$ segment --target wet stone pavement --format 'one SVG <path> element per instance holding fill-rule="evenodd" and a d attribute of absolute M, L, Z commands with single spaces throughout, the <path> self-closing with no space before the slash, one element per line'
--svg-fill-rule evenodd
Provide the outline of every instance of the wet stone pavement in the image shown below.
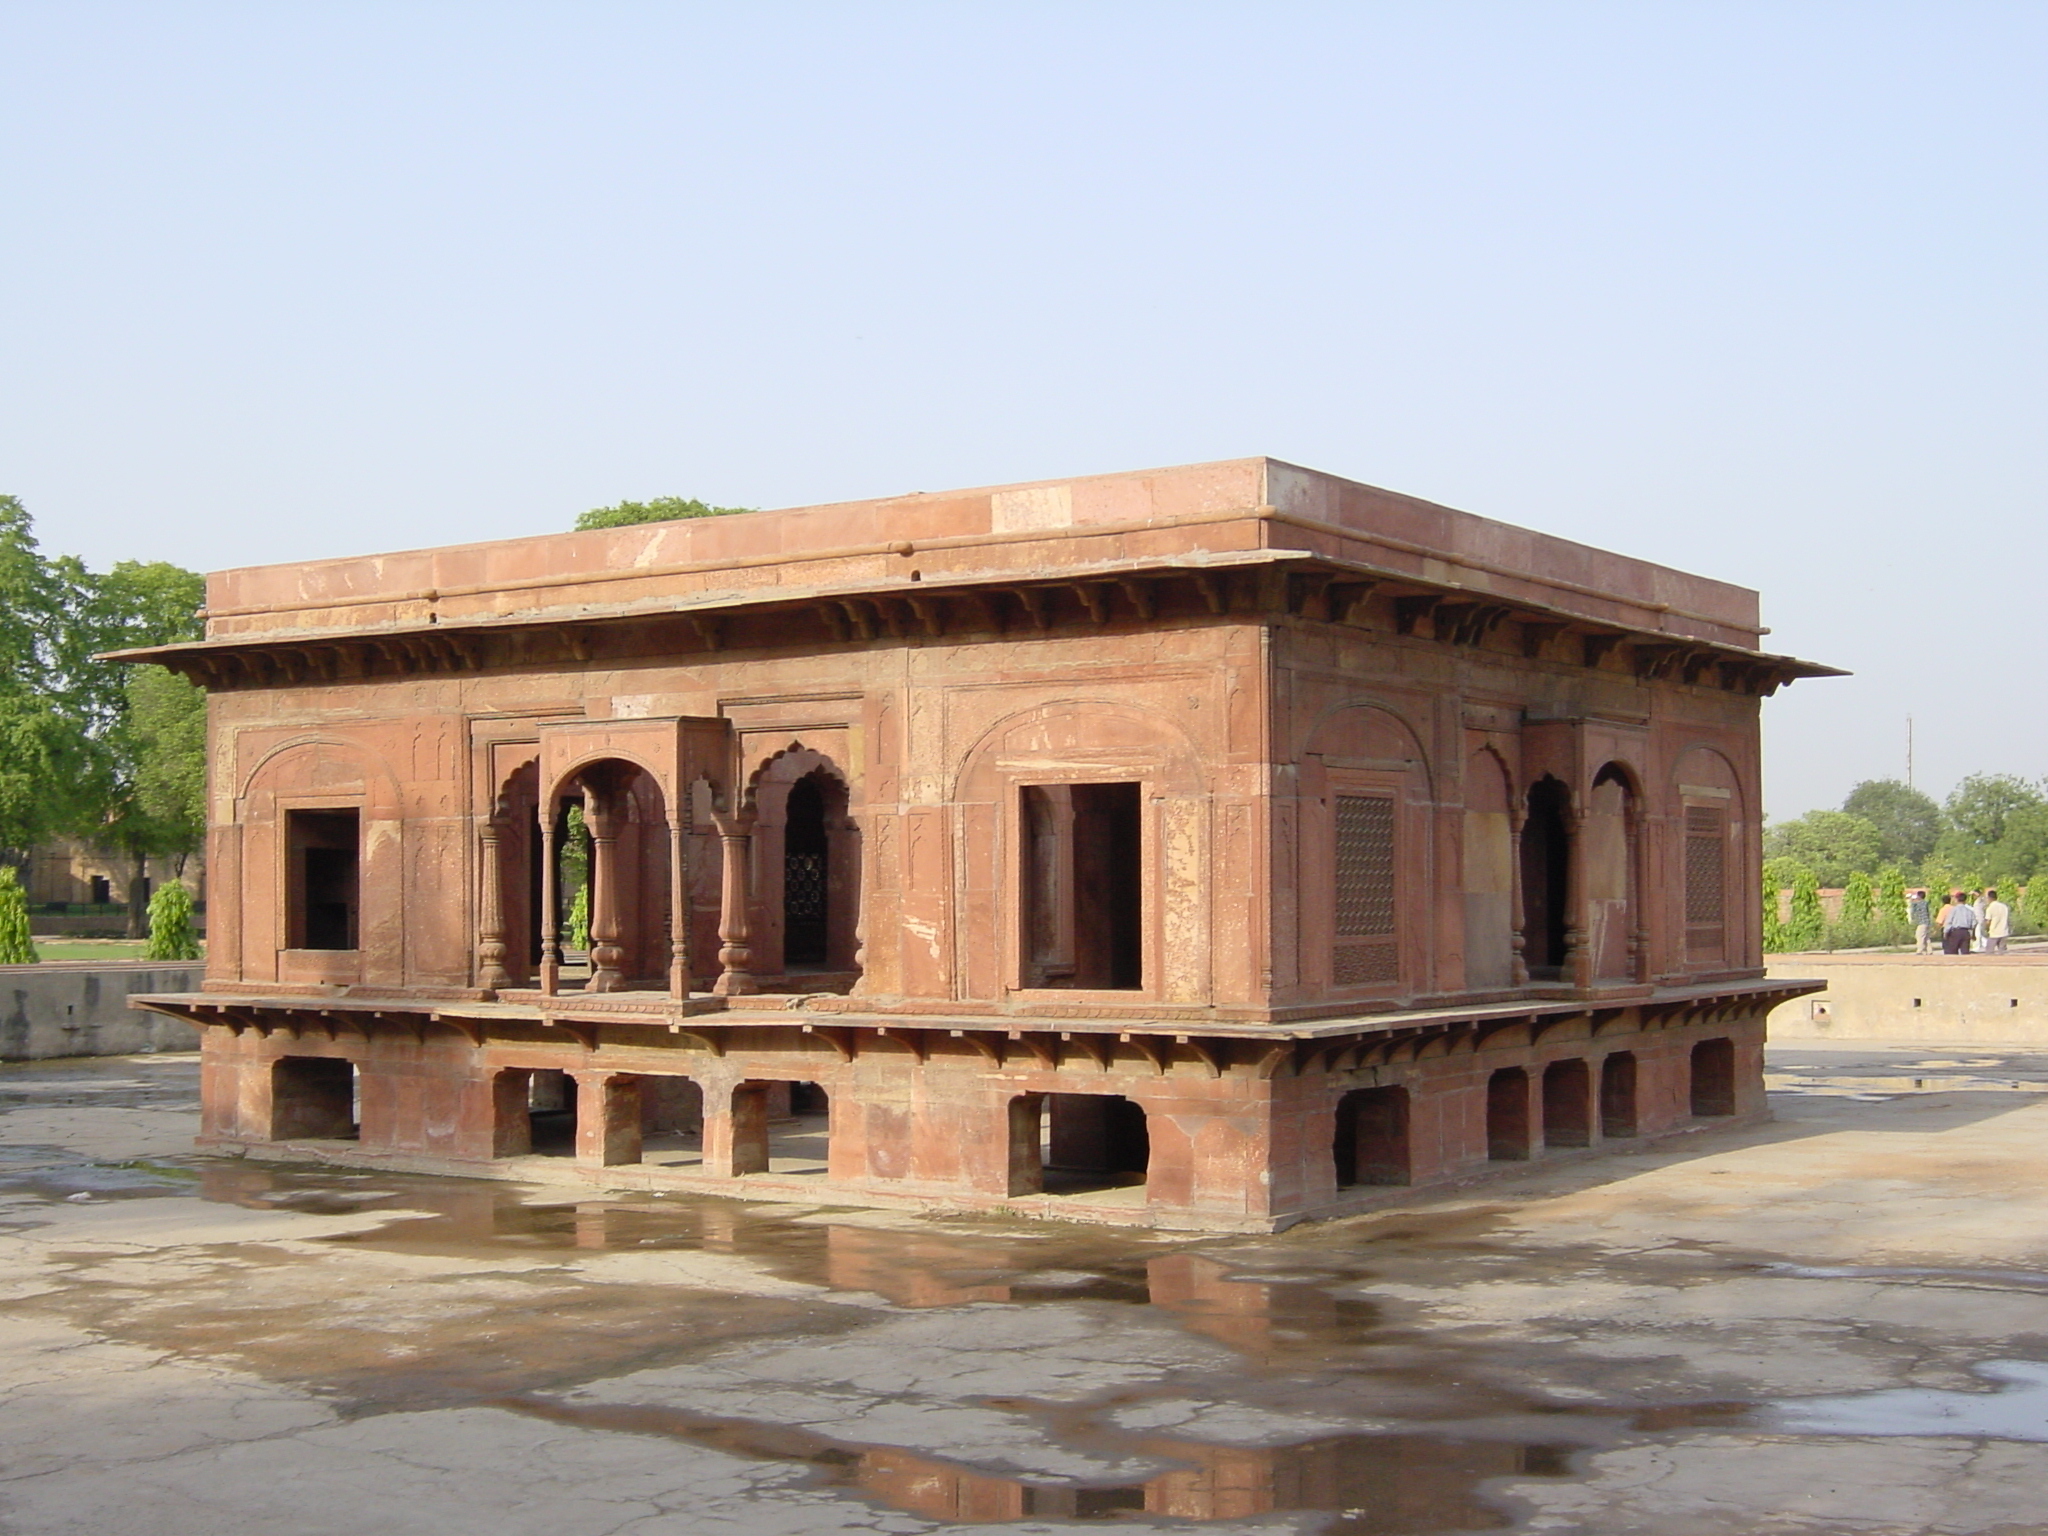
<path fill-rule="evenodd" d="M 841 1532 L 1208 1532 L 1891 1533 L 2048 1531 L 2048 1055 L 1804 1045 L 1773 1052 L 1774 1125 L 1693 1136 L 1640 1155 L 1580 1158 L 1390 1211 L 1265 1238 L 1193 1239 L 1073 1226 L 395 1176 L 194 1156 L 196 1061 L 169 1056 L 7 1067 L 0 1078 L 0 1526 L 6 1536 L 386 1536 L 755 1536 Z"/>

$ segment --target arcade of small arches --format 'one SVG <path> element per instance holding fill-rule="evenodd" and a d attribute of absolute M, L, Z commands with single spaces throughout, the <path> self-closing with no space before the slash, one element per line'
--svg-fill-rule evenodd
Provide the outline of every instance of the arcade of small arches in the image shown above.
<path fill-rule="evenodd" d="M 781 991 L 847 991 L 859 974 L 860 835 L 845 771 L 824 755 L 794 744 L 757 768 L 736 811 L 726 811 L 710 779 L 700 774 L 672 804 L 653 770 L 615 755 L 577 764 L 542 794 L 540 761 L 528 760 L 507 776 L 481 829 L 481 894 L 476 951 L 478 985 L 493 994 L 659 992 L 684 1000 L 697 990 L 732 996 L 757 991 L 766 979 Z"/>
<path fill-rule="evenodd" d="M 1744 1111 L 1735 1037 L 1687 1032 L 1683 1039 L 1648 1036 L 1541 1053 L 1512 1050 L 1445 1070 L 1445 1058 L 1353 1072 L 1314 1072 L 1293 1080 L 1304 1145 L 1327 1149 L 1320 1174 L 1310 1169 L 1305 1203 L 1327 1207 L 1494 1164 L 1519 1163 L 1729 1119 Z M 809 1079 L 754 1076 L 761 1063 L 637 1064 L 632 1068 L 540 1065 L 531 1057 L 521 1064 L 487 1064 L 474 1079 L 482 1114 L 469 1155 L 515 1174 L 532 1158 L 563 1158 L 606 1184 L 656 1188 L 744 1178 L 789 1190 L 809 1181 L 875 1193 L 916 1175 L 917 1137 L 876 1139 L 849 1073 L 824 1071 Z M 960 1171 L 961 1192 L 1012 1201 L 1045 1198 L 1113 1208 L 1168 1203 L 1188 1182 L 1186 1164 L 1206 1110 L 1163 1079 L 1153 1088 L 1127 1074 L 986 1084 L 978 1097 L 999 1136 L 980 1168 Z M 340 1143 L 385 1151 L 394 1081 L 375 1053 L 282 1044 L 248 1065 L 261 1078 L 261 1121 L 216 1129 L 258 1145 Z"/>
<path fill-rule="evenodd" d="M 755 767 L 734 808 L 703 773 L 670 797 L 656 772 L 624 755 L 591 755 L 543 778 L 543 759 L 531 756 L 504 775 L 489 815 L 479 819 L 480 874 L 474 954 L 476 986 L 497 995 L 638 992 L 685 1000 L 698 993 L 852 992 L 862 973 L 862 833 L 851 776 L 828 756 L 795 742 Z M 1742 860 L 1730 837 L 1742 806 L 1734 772 L 1715 752 L 1694 749 L 1693 783 L 1679 783 L 1675 835 L 1651 843 L 1642 779 L 1630 765 L 1606 761 L 1580 794 L 1546 771 L 1517 793 L 1501 755 L 1481 747 L 1465 766 L 1463 844 L 1466 990 L 1485 994 L 1532 986 L 1641 986 L 1684 970 L 1717 970 L 1742 963 L 1742 931 L 1731 919 Z M 1146 982 L 1146 809 L 1138 781 L 1013 785 L 1017 802 L 1016 985 L 1136 991 Z M 1397 988 L 1409 969 L 1401 931 L 1418 893 L 1403 893 L 1418 835 L 1399 786 L 1349 783 L 1333 772 L 1326 786 L 1327 868 L 1302 875 L 1334 885 L 1329 934 L 1328 986 L 1365 992 Z M 358 945 L 360 811 L 329 808 L 286 811 L 291 879 L 286 893 L 288 949 L 347 950 Z M 1652 956 L 1645 913 L 1651 891 L 1683 910 L 1668 926 L 1679 953 Z"/>

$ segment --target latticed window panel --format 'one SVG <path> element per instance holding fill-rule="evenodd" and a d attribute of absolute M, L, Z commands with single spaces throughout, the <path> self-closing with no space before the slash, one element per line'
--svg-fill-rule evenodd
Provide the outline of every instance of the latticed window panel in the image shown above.
<path fill-rule="evenodd" d="M 1686 812 L 1685 867 L 1685 914 L 1688 952 L 1702 956 L 1720 953 L 1724 947 L 1726 874 L 1725 825 L 1721 811 L 1708 807 L 1689 807 Z"/>
<path fill-rule="evenodd" d="M 785 911 L 790 921 L 822 921 L 826 914 L 825 861 L 822 855 L 814 853 L 791 853 L 785 858 Z"/>
<path fill-rule="evenodd" d="M 1335 798 L 1334 870 L 1335 874 L 1333 980 L 1338 985 L 1388 984 L 1400 980 L 1396 935 L 1395 805 L 1391 796 L 1341 795 Z"/>
<path fill-rule="evenodd" d="M 1335 822 L 1336 938 L 1345 939 L 1392 936 L 1395 922 L 1395 866 L 1394 805 L 1391 797 L 1346 795 L 1337 797 Z"/>
<path fill-rule="evenodd" d="M 1366 985 L 1389 984 L 1399 981 L 1398 949 L 1394 942 L 1390 940 L 1337 943 L 1333 958 L 1333 981 L 1338 985 Z"/>

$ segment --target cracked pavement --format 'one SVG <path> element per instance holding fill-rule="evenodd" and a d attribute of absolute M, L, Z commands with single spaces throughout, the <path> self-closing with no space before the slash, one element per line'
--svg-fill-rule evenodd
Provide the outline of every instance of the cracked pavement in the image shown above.
<path fill-rule="evenodd" d="M 1534 1169 L 1528 1178 L 1272 1237 L 1221 1239 L 662 1195 L 611 1194 L 253 1163 L 192 1153 L 196 1067 L 177 1055 L 7 1067 L 0 1083 L 0 1529 L 7 1536 L 460 1536 L 779 1536 L 1159 1530 L 1383 1534 L 1509 1530 L 1577 1536 L 1928 1536 L 2048 1533 L 2048 1211 L 2034 1169 L 2048 1121 L 2048 1060 L 1984 1048 L 1908 1049 L 1829 1044 L 1773 1052 L 1775 1124 Z"/>

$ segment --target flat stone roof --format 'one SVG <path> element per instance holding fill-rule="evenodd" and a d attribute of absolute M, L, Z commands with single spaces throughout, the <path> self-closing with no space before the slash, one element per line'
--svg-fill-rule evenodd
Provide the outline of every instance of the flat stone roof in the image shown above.
<path fill-rule="evenodd" d="M 229 570 L 208 578 L 208 641 L 247 642 L 448 624 L 570 621 L 652 608 L 738 606 L 786 597 L 1047 577 L 1071 571 L 1189 567 L 1300 555 L 1620 628 L 1754 650 L 1760 635 L 1756 592 L 1259 456 L 1208 464 L 518 538 L 413 551 Z"/>

